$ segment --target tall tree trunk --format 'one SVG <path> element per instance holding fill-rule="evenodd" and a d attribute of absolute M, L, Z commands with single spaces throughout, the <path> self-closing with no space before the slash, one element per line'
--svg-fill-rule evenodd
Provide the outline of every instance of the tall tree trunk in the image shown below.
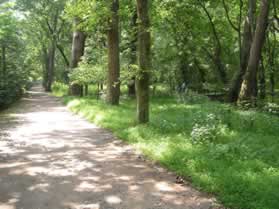
<path fill-rule="evenodd" d="M 59 51 L 64 60 L 66 67 L 66 68 L 63 72 L 63 78 L 65 83 L 69 84 L 69 77 L 68 72 L 69 74 L 68 70 L 70 66 L 70 63 L 66 55 L 62 46 L 63 45 L 57 44 L 57 48 Z"/>
<path fill-rule="evenodd" d="M 46 88 L 47 84 L 47 80 L 48 74 L 47 76 L 48 68 L 48 63 L 49 65 L 48 56 L 48 50 L 46 46 L 44 45 L 43 44 L 41 51 L 42 49 L 42 61 L 43 77 L 43 83 L 42 83 L 45 90 Z"/>
<path fill-rule="evenodd" d="M 81 61 L 81 57 L 84 55 L 85 43 L 86 37 L 85 33 L 81 31 L 77 28 L 80 22 L 78 18 L 75 18 L 74 21 L 75 30 L 73 34 L 72 47 L 72 53 L 70 66 L 71 70 L 73 70 L 78 67 L 78 63 Z M 82 85 L 77 84 L 73 84 L 71 85 L 70 86 L 70 94 L 74 96 L 82 96 L 83 94 L 83 89 Z"/>
<path fill-rule="evenodd" d="M 189 78 L 190 76 L 188 68 L 187 55 L 183 55 L 185 56 L 180 56 L 183 58 L 180 61 L 179 67 L 180 71 L 178 78 L 178 89 L 179 89 L 186 87 L 189 83 L 190 78 L 189 80 Z"/>
<path fill-rule="evenodd" d="M 57 45 L 57 39 L 58 41 L 57 33 L 57 29 L 59 17 L 59 11 L 60 10 L 56 9 L 55 14 L 52 20 L 52 27 L 47 18 L 46 23 L 48 27 L 50 35 L 49 40 L 48 57 L 47 62 L 46 80 L 45 85 L 45 89 L 47 92 L 51 92 L 54 79 L 54 78 L 55 58 Z"/>
<path fill-rule="evenodd" d="M 266 98 L 266 85 L 265 70 L 264 61 L 262 56 L 261 59 L 260 63 L 259 80 L 259 97 L 262 101 L 263 100 Z"/>
<path fill-rule="evenodd" d="M 200 65 L 199 61 L 195 58 L 194 61 L 195 66 L 198 71 L 200 76 L 200 80 L 202 84 L 206 82 L 206 78 L 205 80 L 206 75 L 205 71 Z"/>
<path fill-rule="evenodd" d="M 247 17 L 245 19 L 243 36 L 242 41 L 240 52 L 240 67 L 239 69 L 234 76 L 233 80 L 232 81 L 231 86 L 229 90 L 228 99 L 229 102 L 233 103 L 237 102 L 241 86 L 243 79 L 243 75 L 244 77 L 247 68 L 250 52 L 251 47 L 253 39 L 254 28 L 255 22 L 256 4 L 256 0 L 249 0 Z"/>
<path fill-rule="evenodd" d="M 149 82 L 151 63 L 151 45 L 150 24 L 149 15 L 148 13 L 149 9 L 148 0 L 137 0 L 137 9 L 139 21 L 138 36 L 138 54 L 139 74 L 136 79 L 136 83 L 137 105 L 137 119 L 138 123 L 147 123 L 149 120 Z"/>
<path fill-rule="evenodd" d="M 271 32 L 268 34 L 273 36 L 273 40 L 271 40 L 271 36 L 269 36 L 268 43 L 268 53 L 269 73 L 270 89 L 272 102 L 274 102 L 275 92 L 275 63 L 276 45 L 271 43 L 273 42 L 272 41 L 276 42 L 277 41 L 276 37 L 276 33 L 274 30 L 271 35 Z"/>
<path fill-rule="evenodd" d="M 214 60 L 215 66 L 216 66 L 221 80 L 223 84 L 227 84 L 227 76 L 226 69 L 221 57 L 222 55 L 222 51 L 220 47 L 217 47 L 215 50 L 214 56 Z"/>
<path fill-rule="evenodd" d="M 137 27 L 137 13 L 135 10 L 135 13 L 132 18 L 131 25 L 131 37 L 130 48 L 131 52 L 130 57 L 130 67 L 129 67 L 131 71 L 133 70 L 132 67 L 132 65 L 135 65 L 137 61 L 137 35 L 135 31 L 137 30 L 136 25 Z M 133 77 L 129 83 L 128 86 L 128 95 L 129 97 L 133 97 L 136 95 L 135 82 L 135 77 Z"/>
<path fill-rule="evenodd" d="M 119 17 L 118 13 L 119 7 L 119 0 L 113 0 L 111 7 L 111 11 L 112 11 L 111 17 L 109 21 L 108 38 L 108 77 L 107 98 L 107 102 L 112 105 L 118 105 L 119 103 L 120 91 L 120 79 L 119 81 L 120 73 L 120 60 L 119 55 L 120 57 L 119 50 Z"/>
<path fill-rule="evenodd" d="M 84 87 L 84 95 L 87 96 L 88 96 L 88 93 L 89 87 L 87 83 Z"/>
<path fill-rule="evenodd" d="M 47 75 L 46 81 L 46 85 L 45 89 L 47 92 L 51 92 L 53 80 L 54 80 L 54 74 L 55 60 L 56 46 L 56 42 L 54 39 L 50 46 L 48 50 L 48 62 L 46 75 Z"/>
<path fill-rule="evenodd" d="M 2 49 L 1 62 L 2 71 L 3 79 L 3 84 L 7 83 L 6 82 L 7 67 L 6 58 L 6 46 L 4 45 L 2 45 Z"/>
<path fill-rule="evenodd" d="M 257 23 L 254 39 L 251 47 L 249 59 L 247 69 L 242 83 L 238 101 L 241 103 L 246 101 L 252 105 L 255 98 L 255 95 L 257 95 L 256 88 L 257 90 L 257 73 L 260 60 L 261 56 L 261 52 L 264 44 L 265 39 L 265 35 L 268 23 L 268 18 L 270 1 L 268 0 L 262 0 L 261 2 L 260 13 L 258 18 Z"/>
<path fill-rule="evenodd" d="M 274 73 L 275 75 L 274 70 L 274 69 L 272 66 L 272 69 L 271 69 L 269 74 L 270 82 L 271 99 L 272 102 L 274 102 L 275 92 L 275 77 Z"/>

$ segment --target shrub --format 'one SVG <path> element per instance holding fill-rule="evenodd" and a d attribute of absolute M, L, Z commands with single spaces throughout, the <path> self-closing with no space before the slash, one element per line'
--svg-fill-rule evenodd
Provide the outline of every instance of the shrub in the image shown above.
<path fill-rule="evenodd" d="M 23 80 L 19 80 L 22 79 L 14 76 L 10 76 L 5 82 L 0 79 L 0 109 L 1 109 L 7 106 L 19 98 L 23 94 L 25 89 L 29 86 L 29 82 Z"/>
<path fill-rule="evenodd" d="M 274 103 L 267 103 L 263 108 L 264 111 L 272 114 L 277 115 L 279 116 L 279 105 Z"/>
<path fill-rule="evenodd" d="M 191 133 L 191 139 L 193 144 L 203 144 L 216 141 L 216 140 L 223 132 L 226 127 L 222 122 L 221 119 L 214 114 L 210 114 L 206 115 L 199 115 L 195 121 Z"/>
<path fill-rule="evenodd" d="M 84 61 L 80 63 L 78 68 L 77 68 L 69 74 L 71 84 L 74 84 L 87 85 L 91 83 L 96 83 L 94 84 L 100 83 L 104 83 L 105 81 L 105 66 L 103 65 L 95 65 L 89 64 Z"/>
<path fill-rule="evenodd" d="M 52 90 L 56 96 L 64 96 L 68 94 L 68 85 L 61 83 L 55 82 L 52 86 Z"/>

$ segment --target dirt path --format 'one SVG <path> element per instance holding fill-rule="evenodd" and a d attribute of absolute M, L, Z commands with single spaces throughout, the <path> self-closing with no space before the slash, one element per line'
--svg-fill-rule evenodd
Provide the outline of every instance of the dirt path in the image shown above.
<path fill-rule="evenodd" d="M 24 98 L 16 107 L 0 115 L 0 209 L 193 209 L 201 209 L 218 208 L 212 206 L 214 201 L 196 191 L 189 186 L 176 184 L 174 175 L 139 158 L 129 146 L 123 144 L 106 131 L 95 126 L 72 114 L 55 98 L 43 93 L 39 87 L 34 87 L 28 97 Z"/>

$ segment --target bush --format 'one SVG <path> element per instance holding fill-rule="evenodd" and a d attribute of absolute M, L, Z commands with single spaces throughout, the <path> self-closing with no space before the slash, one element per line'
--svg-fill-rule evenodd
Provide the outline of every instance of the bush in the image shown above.
<path fill-rule="evenodd" d="M 105 65 L 95 65 L 89 64 L 84 61 L 80 63 L 78 68 L 77 68 L 69 74 L 71 84 L 87 85 L 93 83 L 95 84 L 100 83 L 104 83 L 105 81 Z"/>
<path fill-rule="evenodd" d="M 279 105 L 274 103 L 267 103 L 263 108 L 264 111 L 272 114 L 277 115 L 279 116 Z"/>
<path fill-rule="evenodd" d="M 54 92 L 55 96 L 64 96 L 68 94 L 68 85 L 61 83 L 55 82 L 52 86 L 52 91 Z"/>
<path fill-rule="evenodd" d="M 24 86 L 21 85 L 15 82 L 8 82 L 4 84 L 3 81 L 0 85 L 0 109 L 1 109 L 7 106 L 19 98 L 24 92 Z"/>
<path fill-rule="evenodd" d="M 8 71 L 5 77 L 0 77 L 0 109 L 7 107 L 10 104 L 21 97 L 24 94 L 25 90 L 30 88 L 32 84 L 32 78 L 27 76 L 27 74 L 23 73 L 19 68 L 17 72 L 12 70 Z"/>
<path fill-rule="evenodd" d="M 214 114 L 210 114 L 206 115 L 201 115 L 197 117 L 193 126 L 191 133 L 191 139 L 193 144 L 203 144 L 216 141 L 216 140 L 224 131 L 227 127 L 223 124 L 220 118 L 219 118 Z"/>

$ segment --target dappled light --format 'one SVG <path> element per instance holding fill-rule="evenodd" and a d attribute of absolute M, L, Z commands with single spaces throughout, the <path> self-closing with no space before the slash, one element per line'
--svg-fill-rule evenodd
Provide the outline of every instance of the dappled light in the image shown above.
<path fill-rule="evenodd" d="M 119 204 L 123 201 L 117 196 L 107 196 L 105 199 L 106 202 L 112 205 L 117 204 Z"/>
<path fill-rule="evenodd" d="M 7 134 L 1 135 L 0 158 L 0 209 L 47 209 L 51 208 L 84 209 L 105 209 L 112 208 L 116 209 L 143 208 L 170 208 L 174 209 L 191 208 L 210 209 L 215 200 L 205 196 L 191 188 L 175 183 L 176 176 L 167 172 L 163 168 L 148 163 L 129 146 L 115 139 L 109 132 L 87 122 L 78 116 L 72 114 L 56 99 L 41 92 L 41 88 L 35 87 L 29 94 L 28 99 L 23 99 L 21 104 L 25 108 L 19 112 L 16 108 L 2 114 L 6 117 L 10 117 L 10 126 L 1 126 Z"/>
<path fill-rule="evenodd" d="M 279 201 L 279 32 L 279 0 L 218 0 L 130 0 L 0 0 L 0 209 L 200 209 L 278 209 Z"/>
<path fill-rule="evenodd" d="M 85 117 L 89 120 L 111 130 L 117 135 L 143 152 L 143 154 L 185 177 L 191 181 L 200 188 L 218 195 L 224 203 L 230 204 L 235 202 L 248 208 L 255 202 L 272 207 L 277 205 L 278 195 L 277 191 L 278 179 L 278 134 L 279 130 L 278 117 L 265 114 L 256 110 L 242 110 L 228 105 L 210 101 L 204 103 L 196 102 L 179 103 L 176 98 L 169 99 L 153 98 L 151 103 L 152 111 L 151 120 L 148 125 L 135 126 L 133 119 L 135 106 L 130 100 L 124 100 L 120 107 L 113 107 L 93 98 L 64 98 L 72 111 Z M 157 189 L 168 191 L 169 186 L 161 181 L 157 182 L 147 179 L 147 183 L 152 183 Z M 146 174 L 152 172 L 148 166 L 140 164 L 129 165 L 140 169 L 140 173 Z M 152 166 L 157 172 L 169 172 L 159 166 Z M 167 199 L 177 202 L 176 195 L 169 194 Z M 175 182 L 185 184 L 185 180 L 178 177 Z M 103 149 L 98 155 L 107 154 Z M 97 114 L 102 120 L 96 120 Z M 270 197 L 266 202 L 266 194 Z M 140 154 L 138 154 L 140 159 L 144 160 Z M 112 177 L 116 176 L 111 172 Z"/>

